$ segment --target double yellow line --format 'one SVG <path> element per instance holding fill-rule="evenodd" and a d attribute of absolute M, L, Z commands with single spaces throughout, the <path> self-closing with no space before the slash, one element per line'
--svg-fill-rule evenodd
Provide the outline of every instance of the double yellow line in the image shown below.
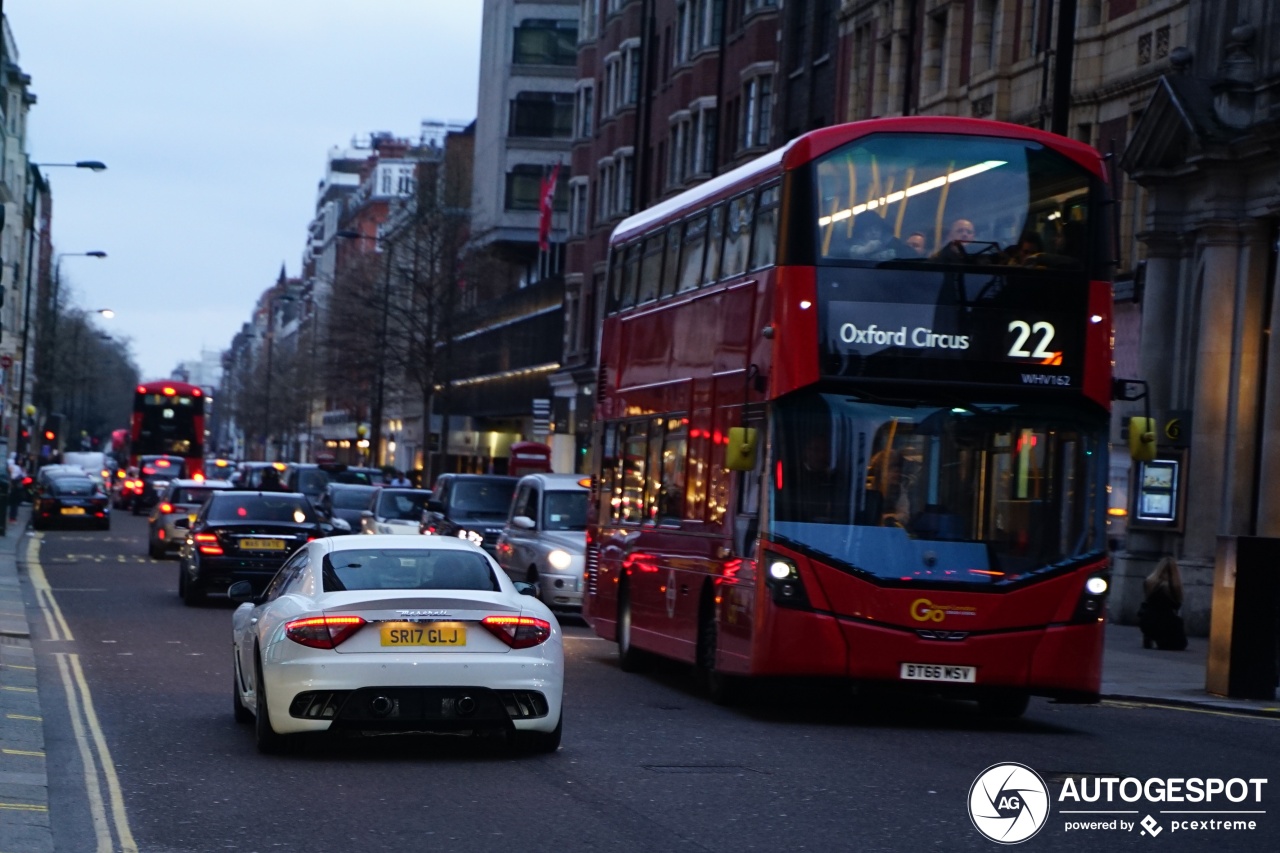
<path fill-rule="evenodd" d="M 118 838 L 120 853 L 137 853 L 137 847 L 130 828 L 118 775 L 96 712 L 91 693 L 77 653 L 54 653 L 67 700 L 67 705 L 82 763 L 86 793 L 97 843 L 96 853 L 112 853 L 117 849 L 113 844 L 113 836 Z M 37 601 L 45 621 L 49 639 L 56 641 L 73 641 L 74 637 L 49 586 L 39 561 L 41 534 L 34 534 L 30 539 L 26 556 L 26 563 Z"/>

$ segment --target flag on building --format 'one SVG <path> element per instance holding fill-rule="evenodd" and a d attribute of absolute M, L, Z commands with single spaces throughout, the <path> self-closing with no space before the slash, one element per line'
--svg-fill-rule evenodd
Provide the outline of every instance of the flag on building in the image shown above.
<path fill-rule="evenodd" d="M 552 224 L 552 218 L 556 188 L 560 164 L 556 163 L 542 179 L 540 190 L 539 209 L 540 213 L 539 224 L 539 249 L 544 252 L 549 250 L 549 241 Z"/>

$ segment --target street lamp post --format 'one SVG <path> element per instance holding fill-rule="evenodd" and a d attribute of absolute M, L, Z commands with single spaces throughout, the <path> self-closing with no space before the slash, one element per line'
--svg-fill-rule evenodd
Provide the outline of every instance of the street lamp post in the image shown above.
<path fill-rule="evenodd" d="M 26 210 L 24 212 L 28 233 L 23 310 L 23 323 L 19 393 L 17 412 L 19 425 L 16 447 L 19 453 L 27 450 L 22 427 L 26 414 L 26 385 L 30 323 L 30 307 L 32 292 L 32 271 L 35 266 L 35 237 L 36 233 L 35 210 L 35 189 L 40 181 L 39 167 L 60 167 L 83 168 L 97 173 L 108 168 L 100 161 L 84 160 L 71 163 L 54 163 L 38 164 L 28 162 Z"/>

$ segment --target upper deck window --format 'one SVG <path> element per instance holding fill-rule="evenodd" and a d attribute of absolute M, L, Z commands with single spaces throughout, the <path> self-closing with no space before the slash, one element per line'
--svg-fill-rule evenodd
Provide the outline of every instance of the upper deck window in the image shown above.
<path fill-rule="evenodd" d="M 1012 264 L 1055 269 L 1091 269 L 1097 261 L 1097 223 L 1089 212 L 1099 196 L 1091 192 L 1092 178 L 1085 169 L 1036 142 L 952 135 L 875 134 L 849 144 L 817 160 L 816 254 L 821 262 L 874 262 L 916 260 L 950 263 Z"/>

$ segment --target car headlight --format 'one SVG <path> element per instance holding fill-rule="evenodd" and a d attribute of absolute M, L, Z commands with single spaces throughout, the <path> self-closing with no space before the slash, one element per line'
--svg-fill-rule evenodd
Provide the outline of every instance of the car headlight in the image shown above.
<path fill-rule="evenodd" d="M 480 532 L 464 529 L 460 529 L 457 534 L 457 537 L 461 539 L 467 540 L 479 546 L 483 544 L 483 536 Z"/>
<path fill-rule="evenodd" d="M 571 555 L 566 551 L 559 549 L 554 549 L 547 556 L 547 561 L 553 569 L 562 570 L 568 569 L 572 561 Z"/>

